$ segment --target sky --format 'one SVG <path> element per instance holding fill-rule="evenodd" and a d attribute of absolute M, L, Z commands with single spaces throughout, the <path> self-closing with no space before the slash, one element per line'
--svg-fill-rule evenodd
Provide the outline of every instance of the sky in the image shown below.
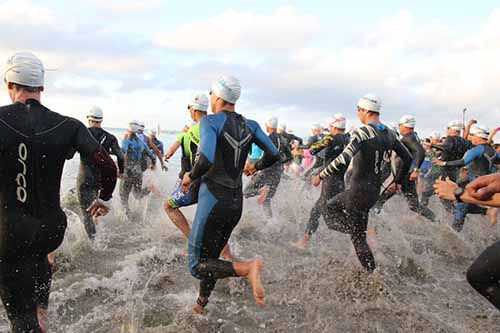
<path fill-rule="evenodd" d="M 88 110 L 95 104 L 104 110 L 105 127 L 126 127 L 129 120 L 138 119 L 153 127 L 159 124 L 162 129 L 179 129 L 190 119 L 185 107 L 193 94 L 208 93 L 212 81 L 224 73 L 239 78 L 243 88 L 237 111 L 262 123 L 273 115 L 297 134 L 306 135 L 313 122 L 325 123 L 334 113 L 341 112 L 349 119 L 349 126 L 358 126 L 355 108 L 358 99 L 367 92 L 378 94 L 382 100 L 382 121 L 395 122 L 405 114 L 416 115 L 418 131 L 424 135 L 434 130 L 443 131 L 450 120 L 461 119 L 463 109 L 468 108 L 467 116 L 491 128 L 500 126 L 500 8 L 494 8 L 493 2 L 419 1 L 367 1 L 353 0 L 263 1 L 89 0 L 76 2 L 49 0 L 0 0 L 0 62 L 15 51 L 31 51 L 40 57 L 48 70 L 42 103 L 54 111 L 83 120 Z M 0 104 L 11 103 L 2 84 Z"/>

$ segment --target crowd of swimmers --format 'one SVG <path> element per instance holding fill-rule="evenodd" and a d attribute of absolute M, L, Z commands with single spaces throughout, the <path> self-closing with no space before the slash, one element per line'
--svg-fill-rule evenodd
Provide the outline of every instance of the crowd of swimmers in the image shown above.
<path fill-rule="evenodd" d="M 164 203 L 165 214 L 187 239 L 189 272 L 199 281 L 199 294 L 193 309 L 197 313 L 203 313 L 218 279 L 240 277 L 248 279 L 256 305 L 265 306 L 265 291 L 261 276 L 265 261 L 260 257 L 247 261 L 239 261 L 232 255 L 228 241 L 242 214 L 244 198 L 256 197 L 266 217 L 273 218 L 273 200 L 283 177 L 294 178 L 303 181 L 306 192 L 321 185 L 320 195 L 310 212 L 303 234 L 292 245 L 300 249 L 308 248 L 322 216 L 329 229 L 349 235 L 360 264 L 369 274 L 377 268 L 370 246 L 369 213 L 382 211 L 385 203 L 396 195 L 403 195 L 411 210 L 430 223 L 440 222 L 435 211 L 429 206 L 429 199 L 437 192 L 444 208 L 455 216 L 447 222 L 455 232 L 462 232 L 467 214 L 487 214 L 492 228 L 496 223 L 500 196 L 500 174 L 496 172 L 500 159 L 500 142 L 494 140 L 498 128 L 491 131 L 481 123 L 454 120 L 448 123 L 445 134 L 433 132 L 426 139 L 417 136 L 415 115 L 403 115 L 396 124 L 381 121 L 383 111 L 381 99 L 374 94 L 365 94 L 353 107 L 362 127 L 348 129 L 346 117 L 338 112 L 325 124 L 312 124 L 310 136 L 305 140 L 288 131 L 285 124 L 272 117 L 265 122 L 263 131 L 258 123 L 238 113 L 236 107 L 242 89 L 239 80 L 232 76 L 222 76 L 212 83 L 208 95 L 197 93 L 186 105 L 191 120 L 166 150 L 157 130 L 145 130 L 144 122 L 130 120 L 125 136 L 118 138 L 102 128 L 103 111 L 95 106 L 87 114 L 88 128 L 77 120 L 51 111 L 41 103 L 45 71 L 41 60 L 31 53 L 16 53 L 7 60 L 4 78 L 12 104 L 0 107 L 0 295 L 14 332 L 46 332 L 48 328 L 47 311 L 54 261 L 54 252 L 62 242 L 66 227 L 66 217 L 60 206 L 60 184 L 64 163 L 78 152 L 81 162 L 76 184 L 83 224 L 90 240 L 94 239 L 96 232 L 95 220 L 109 212 L 113 191 L 119 181 L 120 209 L 131 219 L 130 194 L 139 199 L 149 195 L 153 188 L 144 183 L 144 173 L 149 169 L 160 168 L 166 171 L 168 161 L 180 150 L 181 169 L 175 187 Z M 500 310 L 500 242 L 496 242 L 473 263 L 467 273 L 468 283 Z M 191 225 L 180 208 L 197 204 L 194 220 Z M 243 175 L 250 177 L 244 186 Z"/>

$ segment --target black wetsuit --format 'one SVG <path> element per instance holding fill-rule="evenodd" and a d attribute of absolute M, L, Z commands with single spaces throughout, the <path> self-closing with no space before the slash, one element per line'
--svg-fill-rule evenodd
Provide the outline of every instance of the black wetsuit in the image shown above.
<path fill-rule="evenodd" d="M 324 152 L 319 152 L 321 153 L 316 154 L 314 162 L 312 166 L 305 172 L 303 176 L 308 185 L 310 181 L 310 178 L 316 170 L 324 165 L 324 158 L 325 160 Z M 305 144 L 299 146 L 300 149 L 308 149 L 314 144 L 322 140 L 324 136 L 325 135 L 319 134 L 321 135 L 314 135 L 310 136 Z"/>
<path fill-rule="evenodd" d="M 161 156 L 165 155 L 164 154 L 164 149 L 163 142 L 162 142 L 155 137 L 151 137 L 152 142 L 155 146 L 160 152 Z"/>
<path fill-rule="evenodd" d="M 320 216 L 328 214 L 327 203 L 331 198 L 345 190 L 344 179 L 346 168 L 343 169 L 343 170 L 325 179 L 321 185 L 321 193 L 319 198 L 316 202 L 310 213 L 310 217 L 306 229 L 306 233 L 311 236 L 318 229 Z M 335 159 L 338 155 L 342 153 L 350 138 L 350 134 L 338 134 L 336 135 L 328 134 L 320 141 L 314 144 L 310 148 L 311 155 L 315 155 L 324 150 L 325 159 L 324 164 L 325 167 Z"/>
<path fill-rule="evenodd" d="M 82 154 L 80 157 L 81 162 L 77 179 L 77 193 L 83 218 L 83 222 L 86 231 L 89 238 L 94 238 L 96 231 L 95 222 L 87 209 L 97 197 L 100 186 L 99 174 L 94 165 L 89 162 Z M 117 140 L 115 136 L 101 128 L 97 127 L 90 127 L 89 130 L 93 136 L 109 154 L 115 155 L 117 158 L 119 173 L 124 174 L 124 158 Z"/>
<path fill-rule="evenodd" d="M 285 132 L 280 134 L 285 140 L 287 145 L 291 145 L 291 143 L 295 140 L 297 140 L 299 144 L 300 145 L 304 144 L 302 138 L 298 137 L 291 133 L 289 133 Z"/>
<path fill-rule="evenodd" d="M 76 120 L 51 111 L 43 106 L 37 101 L 29 99 L 25 104 L 17 103 L 0 108 L 0 295 L 14 332 L 41 332 L 36 313 L 37 307 L 47 308 L 50 288 L 51 272 L 47 259 L 47 254 L 55 250 L 63 240 L 67 222 L 66 217 L 60 206 L 60 185 L 63 168 L 66 158 L 75 149 L 101 172 L 101 189 L 100 198 L 106 201 L 110 199 L 116 183 L 116 168 L 111 158 L 99 145 L 82 123 Z"/>
<path fill-rule="evenodd" d="M 276 148 L 277 147 L 280 153 L 280 161 L 271 167 L 264 170 L 260 171 L 253 177 L 251 181 L 246 187 L 244 191 L 244 197 L 247 198 L 253 197 L 259 195 L 259 190 L 266 186 L 269 190 L 269 191 L 263 204 L 264 210 L 268 218 L 272 218 L 271 200 L 275 195 L 282 178 L 284 170 L 284 164 L 292 160 L 290 149 L 290 147 L 286 142 L 281 135 L 277 133 L 272 133 L 269 137 Z"/>
<path fill-rule="evenodd" d="M 269 167 L 279 159 L 279 152 L 270 139 L 262 131 L 256 121 L 248 120 L 234 112 L 223 111 L 206 117 L 201 121 L 200 129 L 201 141 L 196 162 L 190 174 L 192 181 L 202 178 L 198 199 L 198 204 L 189 239 L 189 268 L 193 276 L 201 280 L 200 285 L 200 297 L 205 298 L 209 297 L 218 279 L 236 276 L 232 263 L 227 261 L 219 260 L 220 254 L 241 216 L 243 200 L 242 187 L 242 174 L 247 157 L 253 143 L 257 144 L 264 152 L 264 157 L 254 164 L 258 171 Z"/>
<path fill-rule="evenodd" d="M 465 139 L 460 136 L 447 136 L 445 141 L 442 145 L 434 144 L 431 147 L 441 151 L 441 155 L 440 159 L 443 161 L 453 161 L 461 159 L 469 148 L 470 148 L 471 144 L 468 140 Z M 441 179 L 445 180 L 448 176 L 453 182 L 457 182 L 460 167 L 448 166 L 443 166 L 441 172 Z"/>
<path fill-rule="evenodd" d="M 367 228 L 369 211 L 378 200 L 382 183 L 382 171 L 389 158 L 392 150 L 403 159 L 403 167 L 399 169 L 395 179 L 396 184 L 401 184 L 409 169 L 412 158 L 409 152 L 397 138 L 396 133 L 382 124 L 371 123 L 360 128 L 353 133 L 350 142 L 341 154 L 320 173 L 320 178 L 324 180 L 328 177 L 343 171 L 352 160 L 352 173 L 348 189 L 329 200 L 328 205 L 328 213 L 325 217 L 325 222 L 330 229 L 349 234 L 353 243 L 358 258 L 366 270 L 371 271 L 375 270 L 375 260 L 367 242 Z"/>
<path fill-rule="evenodd" d="M 484 251 L 480 255 L 469 268 L 467 272 L 467 279 L 470 285 L 490 302 L 500 311 L 500 241 L 498 241 Z"/>
<path fill-rule="evenodd" d="M 410 180 L 410 176 L 413 170 L 410 171 L 403 180 L 401 186 L 402 192 L 406 199 L 411 210 L 416 212 L 434 222 L 435 214 L 426 206 L 421 207 L 419 203 L 416 185 L 416 181 Z M 421 166 L 425 159 L 425 151 L 416 133 L 401 136 L 401 141 L 412 155 L 415 169 L 420 169 Z M 385 191 L 381 196 L 377 205 L 377 207 L 381 208 L 387 200 L 388 200 L 395 194 L 388 191 Z M 401 168 L 402 163 L 399 161 L 394 162 Z M 397 157 L 395 158 L 399 159 L 401 158 Z"/>

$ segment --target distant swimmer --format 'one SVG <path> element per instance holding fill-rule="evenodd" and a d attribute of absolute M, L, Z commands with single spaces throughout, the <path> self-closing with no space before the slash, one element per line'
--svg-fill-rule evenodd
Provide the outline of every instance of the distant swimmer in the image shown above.
<path fill-rule="evenodd" d="M 145 130 L 145 126 L 144 122 L 139 120 L 135 120 L 137 124 L 137 131 L 135 135 L 146 144 L 151 151 L 158 157 L 162 170 L 167 171 L 168 168 L 164 165 L 163 154 L 160 150 L 158 146 L 154 143 L 151 137 L 147 135 L 144 131 Z M 143 172 L 147 170 L 148 166 L 148 159 L 143 159 L 142 168 Z M 151 161 L 154 167 L 156 163 L 156 158 L 152 158 Z M 129 133 L 128 132 L 124 135 L 126 140 L 128 137 Z"/>
<path fill-rule="evenodd" d="M 494 207 L 500 207 L 500 173 L 493 174 L 479 177 L 467 185 L 464 189 L 450 180 L 444 181 L 437 181 L 435 185 L 436 192 L 441 199 L 452 201 L 463 202 L 469 204 Z M 491 246 L 484 250 L 468 269 L 466 277 L 469 284 L 500 311 L 500 241 L 497 241 Z"/>
<path fill-rule="evenodd" d="M 424 207 L 428 207 L 430 197 L 434 194 L 434 190 L 433 186 L 436 181 L 440 176 L 440 167 L 432 163 L 432 159 L 439 158 L 440 154 L 435 148 L 431 148 L 433 144 L 438 144 L 441 138 L 441 134 L 438 132 L 432 132 L 429 138 L 429 142 L 424 144 L 424 148 L 426 149 L 426 162 L 429 166 L 427 170 L 423 173 L 421 179 L 423 182 L 423 189 L 420 204 Z"/>
<path fill-rule="evenodd" d="M 100 191 L 88 208 L 89 213 L 94 217 L 105 215 L 110 210 L 110 202 L 116 183 L 117 170 L 113 161 L 107 153 L 92 136 L 84 125 L 78 120 L 61 115 L 48 109 L 41 104 L 41 94 L 44 89 L 44 67 L 40 59 L 30 53 L 16 53 L 8 59 L 4 75 L 4 81 L 13 104 L 0 108 L 0 296 L 10 321 L 12 332 L 48 332 L 48 305 L 52 271 L 47 258 L 47 254 L 58 248 L 63 240 L 67 223 L 66 216 L 60 206 L 60 187 L 62 173 L 66 157 L 76 150 L 100 175 Z"/>
<path fill-rule="evenodd" d="M 402 192 L 406 199 L 411 210 L 423 216 L 431 221 L 434 221 L 435 217 L 434 213 L 426 206 L 421 206 L 419 202 L 416 182 L 419 176 L 420 169 L 425 159 L 425 150 L 420 141 L 414 129 L 416 124 L 416 120 L 414 116 L 406 115 L 399 120 L 399 132 L 401 136 L 400 140 L 413 156 L 413 168 L 404 178 L 402 184 Z M 390 199 L 395 193 L 390 191 L 385 191 L 379 200 L 378 206 L 382 207 L 386 201 Z M 395 164 L 402 165 L 399 161 Z"/>
<path fill-rule="evenodd" d="M 180 210 L 181 207 L 186 207 L 198 203 L 198 195 L 201 179 L 192 182 L 187 193 L 181 192 L 181 183 L 185 173 L 191 171 L 200 142 L 200 121 L 206 116 L 209 105 L 209 101 L 206 95 L 202 94 L 197 94 L 192 99 L 188 105 L 188 110 L 195 124 L 191 126 L 186 135 L 181 140 L 184 146 L 183 151 L 189 153 L 189 167 L 183 168 L 179 177 L 180 177 L 171 196 L 166 201 L 164 205 L 164 209 L 171 220 L 184 235 L 188 240 L 190 232 L 190 228 L 187 219 Z M 232 257 L 228 246 L 226 246 L 222 252 L 222 256 L 230 261 Z"/>
<path fill-rule="evenodd" d="M 243 193 L 245 198 L 255 197 L 255 196 L 259 195 L 259 203 L 263 204 L 265 214 L 269 219 L 273 216 L 271 204 L 272 198 L 274 198 L 284 172 L 284 164 L 292 160 L 290 148 L 285 139 L 283 139 L 281 135 L 277 133 L 278 119 L 272 116 L 266 123 L 266 130 L 270 139 L 280 152 L 280 161 L 272 166 L 255 174 L 252 179 L 246 187 Z"/>
<path fill-rule="evenodd" d="M 345 168 L 331 177 L 326 178 L 322 183 L 320 196 L 311 211 L 308 223 L 304 234 L 303 239 L 293 244 L 295 247 L 304 249 L 308 247 L 311 236 L 317 231 L 320 217 L 328 214 L 327 204 L 330 199 L 345 190 L 344 181 Z M 350 139 L 350 135 L 345 133 L 346 123 L 346 119 L 342 114 L 338 113 L 334 117 L 329 123 L 329 134 L 325 136 L 322 140 L 310 146 L 310 152 L 314 155 L 324 150 L 325 154 L 324 168 L 341 154 L 348 143 Z"/>
<path fill-rule="evenodd" d="M 444 161 L 434 158 L 433 163 L 442 167 L 460 168 L 465 166 L 469 166 L 468 178 L 458 180 L 459 187 L 463 189 L 466 185 L 477 177 L 487 175 L 491 173 L 495 164 L 500 163 L 500 155 L 488 142 L 489 132 L 487 128 L 483 126 L 476 126 L 467 131 L 473 147 L 466 152 L 465 156 L 461 159 L 453 161 Z M 455 231 L 460 232 L 463 228 L 466 215 L 472 212 L 472 208 L 480 208 L 471 204 L 458 201 L 455 207 L 455 216 L 454 221 L 450 224 Z M 485 213 L 485 210 L 478 210 L 482 213 Z"/>
<path fill-rule="evenodd" d="M 87 209 L 97 197 L 100 186 L 99 172 L 95 169 L 95 165 L 91 163 L 81 154 L 79 172 L 77 178 L 77 193 L 83 217 L 83 223 L 89 239 L 93 239 L 96 233 L 96 228 L 94 220 Z M 88 128 L 93 137 L 101 144 L 105 151 L 117 157 L 119 173 L 119 177 L 123 177 L 124 171 L 124 158 L 116 137 L 112 134 L 106 131 L 101 127 L 103 119 L 103 111 L 98 107 L 92 107 L 87 114 Z"/>
<path fill-rule="evenodd" d="M 191 123 L 186 124 L 183 129 L 181 133 L 177 136 L 174 142 L 167 151 L 164 156 L 164 161 L 168 162 L 171 157 L 177 152 L 180 147 L 182 152 L 181 161 L 181 169 L 179 175 L 179 177 L 181 180 L 185 172 L 189 172 L 191 169 L 191 160 L 190 145 L 188 141 L 188 132 L 191 127 L 196 123 Z"/>
<path fill-rule="evenodd" d="M 192 183 L 201 179 L 197 209 L 189 239 L 189 266 L 191 274 L 200 280 L 200 292 L 194 311 L 200 313 L 206 305 L 218 279 L 233 277 L 246 277 L 251 285 L 256 303 L 263 307 L 265 303 L 264 289 L 261 280 L 261 272 L 263 268 L 263 262 L 260 258 L 245 262 L 219 260 L 220 253 L 227 243 L 242 214 L 243 197 L 242 192 L 242 174 L 251 175 L 258 171 L 269 167 L 279 159 L 279 153 L 277 149 L 255 121 L 247 119 L 235 112 L 235 104 L 241 95 L 241 86 L 238 80 L 231 76 L 222 76 L 212 84 L 210 95 L 211 110 L 215 113 L 202 119 L 200 126 L 201 141 L 196 162 L 191 172 L 184 174 L 182 186 L 184 192 L 188 192 L 189 187 Z M 264 157 L 254 164 L 245 164 L 250 151 L 252 143 L 256 143 L 264 152 Z"/>
<path fill-rule="evenodd" d="M 131 191 L 138 200 L 149 194 L 149 190 L 143 188 L 143 160 L 145 156 L 153 160 L 156 158 L 155 154 L 149 148 L 145 142 L 138 137 L 137 133 L 139 126 L 139 121 L 132 120 L 129 124 L 125 138 L 122 142 L 121 148 L 124 155 L 125 165 L 125 171 L 124 175 L 120 180 L 120 197 L 122 206 L 124 209 L 127 216 L 130 216 L 129 201 Z"/>
<path fill-rule="evenodd" d="M 381 171 L 389 160 L 392 150 L 404 161 L 395 178 L 396 187 L 400 188 L 404 178 L 407 174 L 411 164 L 412 158 L 408 151 L 398 139 L 396 133 L 388 128 L 379 121 L 381 102 L 377 96 L 368 93 L 360 99 L 357 106 L 359 120 L 365 125 L 352 132 L 350 143 L 318 176 L 313 176 L 312 181 L 313 185 L 317 186 L 324 180 L 341 172 L 352 162 L 352 173 L 349 184 L 349 188 L 328 201 L 328 214 L 324 215 L 327 226 L 333 230 L 349 234 L 357 255 L 362 265 L 369 273 L 375 269 L 375 260 L 367 242 L 367 228 L 369 211 L 378 200 L 382 183 Z"/>

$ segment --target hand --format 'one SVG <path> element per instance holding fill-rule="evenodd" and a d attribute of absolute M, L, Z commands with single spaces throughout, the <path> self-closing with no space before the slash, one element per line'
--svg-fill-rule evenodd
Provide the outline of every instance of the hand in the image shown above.
<path fill-rule="evenodd" d="M 319 175 L 314 175 L 316 176 L 313 176 L 311 180 L 311 184 L 316 187 L 320 185 L 321 181 L 322 181 Z"/>
<path fill-rule="evenodd" d="M 87 210 L 87 212 L 89 212 L 93 218 L 97 218 L 101 216 L 105 216 L 109 211 L 110 210 L 109 206 L 105 205 L 102 200 L 96 199 Z"/>
<path fill-rule="evenodd" d="M 441 180 L 437 180 L 434 186 L 435 193 L 439 196 L 439 198 L 446 200 L 454 201 L 455 199 L 455 191 L 458 187 L 458 185 L 450 180 L 448 177 L 445 181 Z"/>
<path fill-rule="evenodd" d="M 432 160 L 432 164 L 440 166 L 444 166 L 445 162 L 437 158 L 433 158 Z"/>
<path fill-rule="evenodd" d="M 181 185 L 181 192 L 186 193 L 189 191 L 189 186 L 191 185 L 192 181 L 189 173 L 185 173 L 183 177 L 183 179 Z"/>
<path fill-rule="evenodd" d="M 247 163 L 245 164 L 244 173 L 247 177 L 248 176 L 254 175 L 258 170 L 255 168 L 255 164 L 251 163 Z"/>
<path fill-rule="evenodd" d="M 416 170 L 412 172 L 409 178 L 411 182 L 412 181 L 416 181 L 419 175 L 419 171 Z"/>
<path fill-rule="evenodd" d="M 472 182 L 467 185 L 466 189 L 470 195 L 474 198 L 478 200 L 489 200 L 496 193 L 500 193 L 500 173 L 495 173 L 497 174 L 493 174 L 479 177 Z"/>
<path fill-rule="evenodd" d="M 467 123 L 467 127 L 469 127 L 473 125 L 473 124 L 477 124 L 477 121 L 473 119 L 469 120 Z"/>

